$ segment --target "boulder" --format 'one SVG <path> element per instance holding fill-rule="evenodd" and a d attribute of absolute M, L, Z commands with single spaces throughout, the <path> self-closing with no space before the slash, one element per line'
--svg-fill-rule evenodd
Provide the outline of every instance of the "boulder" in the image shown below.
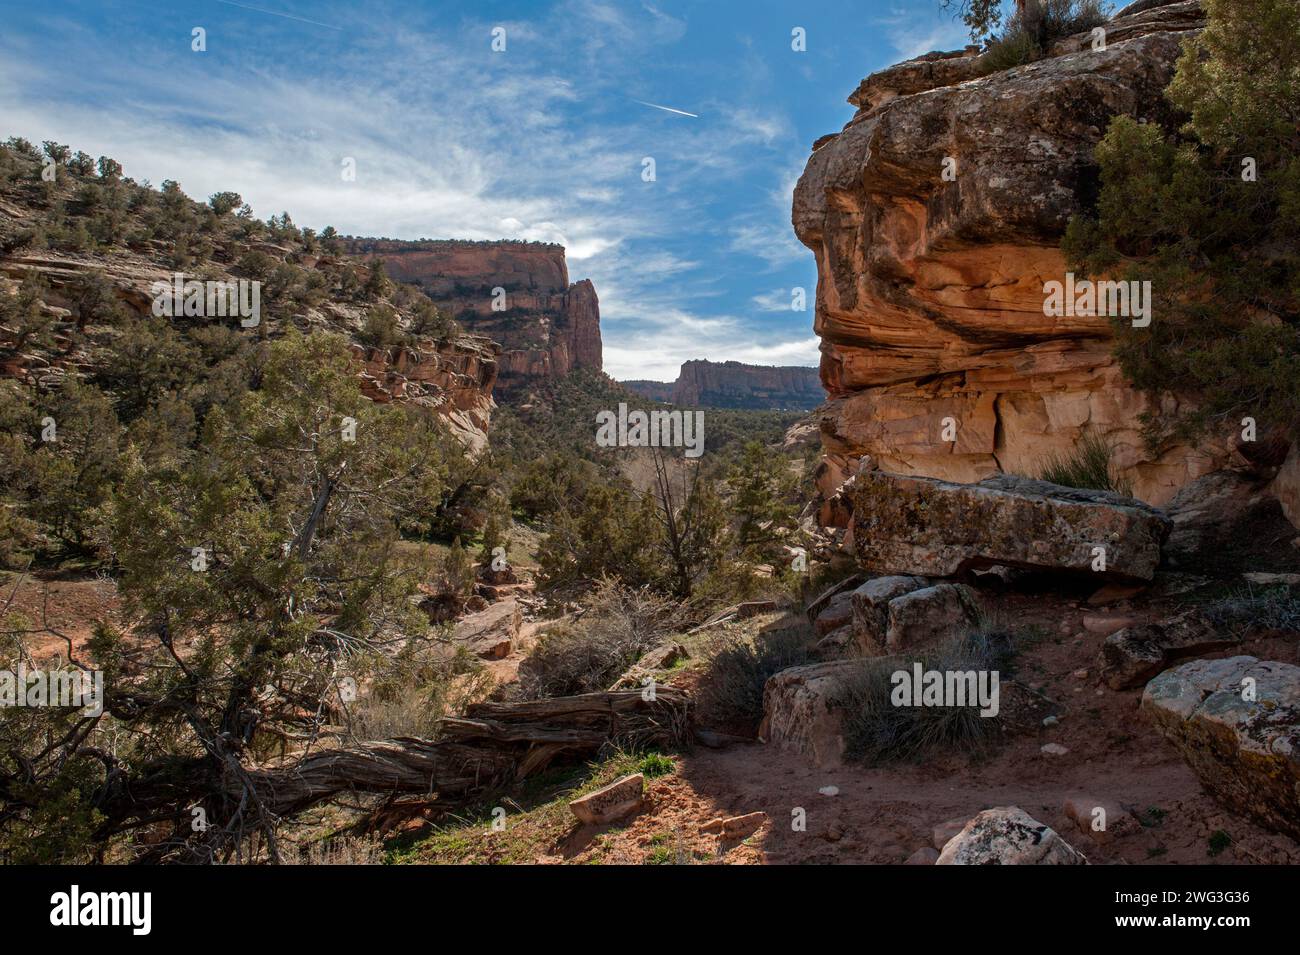
<path fill-rule="evenodd" d="M 816 617 L 813 622 L 814 628 L 818 635 L 822 636 L 849 624 L 852 619 L 853 610 L 851 600 L 851 592 L 841 592 L 828 601 L 825 607 Z"/>
<path fill-rule="evenodd" d="M 603 825 L 615 822 L 639 810 L 644 802 L 644 776 L 640 772 L 622 778 L 595 791 L 570 802 L 569 808 L 582 824 Z"/>
<path fill-rule="evenodd" d="M 509 655 L 522 623 L 522 612 L 517 600 L 507 599 L 493 604 L 486 609 L 463 618 L 454 625 L 451 638 L 454 644 L 465 646 L 478 657 L 485 659 L 501 659 Z"/>
<path fill-rule="evenodd" d="M 1207 792 L 1228 810 L 1248 816 L 1267 828 L 1300 840 L 1300 666 L 1237 655 L 1226 659 L 1193 661 L 1170 669 L 1151 680 L 1142 694 L 1141 709 L 1192 769 Z"/>
<path fill-rule="evenodd" d="M 925 578 L 909 576 L 886 576 L 872 579 L 858 587 L 851 593 L 852 617 L 852 626 L 855 637 L 865 653 L 879 653 L 884 646 L 889 623 L 888 607 L 891 600 L 926 586 Z"/>
<path fill-rule="evenodd" d="M 1108 636 L 1101 646 L 1099 662 L 1102 678 L 1111 689 L 1118 690 L 1133 688 L 1141 685 L 1176 660 L 1226 649 L 1239 644 L 1240 640 L 1231 634 L 1222 633 L 1196 611 L 1188 611 L 1162 622 L 1130 626 Z"/>
<path fill-rule="evenodd" d="M 996 476 L 971 485 L 875 471 L 858 474 L 854 486 L 854 540 L 859 563 L 869 571 L 948 577 L 981 567 L 1005 566 L 1096 574 L 1099 580 L 1150 580 L 1154 575 L 1171 522 L 1161 512 L 1138 501 L 1107 492 L 1076 489 L 1007 475 Z M 1097 547 L 1104 548 L 1105 570 L 1095 563 Z"/>
<path fill-rule="evenodd" d="M 833 768 L 842 764 L 844 748 L 842 713 L 839 708 L 839 697 L 846 677 L 860 664 L 854 660 L 837 660 L 786 669 L 768 678 L 764 688 L 764 715 L 758 736 L 762 741 L 807 757 L 818 767 Z"/>
<path fill-rule="evenodd" d="M 980 618 L 978 598 L 972 589 L 962 584 L 944 583 L 914 591 L 895 598 L 888 605 L 889 622 L 885 638 L 885 652 L 896 653 L 914 647 L 964 635 L 979 625 Z"/>
<path fill-rule="evenodd" d="M 1072 865 L 1087 864 L 1087 859 L 1049 827 L 1034 819 L 1018 807 L 1004 807 L 985 810 L 967 823 L 964 828 L 945 845 L 935 864 L 940 865 Z"/>

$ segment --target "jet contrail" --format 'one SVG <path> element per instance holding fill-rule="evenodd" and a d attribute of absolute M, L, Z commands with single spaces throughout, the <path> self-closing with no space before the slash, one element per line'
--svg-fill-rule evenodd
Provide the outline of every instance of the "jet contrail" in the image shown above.
<path fill-rule="evenodd" d="M 672 113 L 694 118 L 699 118 L 699 115 L 681 110 L 652 103 L 638 100 L 633 102 L 643 105 Z"/>
<path fill-rule="evenodd" d="M 251 11 L 277 16 L 310 24 L 317 25 L 341 31 L 341 27 L 285 13 L 282 13 L 235 2 L 232 0 L 217 0 L 217 2 Z"/>

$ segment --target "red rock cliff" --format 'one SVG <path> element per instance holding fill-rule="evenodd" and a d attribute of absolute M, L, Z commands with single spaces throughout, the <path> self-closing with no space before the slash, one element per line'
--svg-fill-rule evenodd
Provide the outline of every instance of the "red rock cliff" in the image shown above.
<path fill-rule="evenodd" d="M 758 366 L 733 361 L 719 362 L 698 359 L 683 362 L 676 383 L 645 381 L 627 381 L 622 384 L 649 398 L 686 406 L 791 410 L 811 410 L 826 398 L 815 368 L 800 366 Z"/>
<path fill-rule="evenodd" d="M 499 384 L 507 393 L 539 378 L 560 377 L 575 369 L 602 370 L 602 353 L 598 298 L 590 279 L 570 284 L 563 246 L 528 242 L 409 241 L 378 239 L 351 239 L 346 250 L 366 258 L 381 257 L 391 278 L 419 285 L 438 306 L 447 311 L 469 331 L 498 341 L 504 348 L 499 360 Z M 504 310 L 493 309 L 496 288 L 504 289 Z"/>
<path fill-rule="evenodd" d="M 1142 442 L 1139 417 L 1150 400 L 1127 385 L 1111 353 L 1109 319 L 1044 316 L 1044 282 L 1063 279 L 1066 268 L 1058 242 L 1096 180 L 1093 149 L 1115 114 L 1159 121 L 1169 119 L 1164 94 L 1185 36 L 1204 25 L 1198 2 L 1143 3 L 1107 23 L 1105 49 L 1093 49 L 1089 33 L 1061 40 L 1044 60 L 986 75 L 974 53 L 933 53 L 872 75 L 849 98 L 858 111 L 840 133 L 819 140 L 795 191 L 792 219 L 798 238 L 816 254 L 818 272 L 815 329 L 822 339 L 821 378 L 832 398 L 821 424 L 828 466 L 824 483 L 834 485 L 866 454 L 887 470 L 970 482 L 1000 471 L 1034 475 L 1048 455 L 1071 448 L 1085 431 L 1098 432 L 1114 449 L 1114 461 L 1144 500 L 1163 503 L 1185 484 L 1221 464 L 1228 449 L 1171 445 L 1150 452 Z M 946 418 L 956 422 L 956 441 L 942 440 Z"/>

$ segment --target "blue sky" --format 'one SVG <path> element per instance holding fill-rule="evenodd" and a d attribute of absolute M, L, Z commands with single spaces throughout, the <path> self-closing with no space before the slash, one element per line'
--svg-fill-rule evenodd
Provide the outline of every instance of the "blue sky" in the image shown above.
<path fill-rule="evenodd" d="M 525 238 L 564 243 L 572 279 L 591 277 L 601 299 L 606 368 L 615 378 L 673 379 L 681 362 L 692 357 L 774 364 L 817 364 L 817 343 L 812 331 L 813 259 L 790 228 L 790 194 L 816 137 L 841 127 L 853 114 L 844 99 L 867 73 L 921 52 L 963 46 L 965 31 L 932 0 L 828 0 L 824 2 L 579 0 L 548 2 L 306 2 L 302 0 L 55 2 L 5 5 L 0 47 L 0 138 L 52 139 L 119 160 L 135 179 L 175 179 L 196 199 L 224 189 L 240 192 L 261 218 L 286 209 L 300 225 L 395 238 Z M 808 289 L 808 311 L 790 310 L 791 288 Z M 339 172 L 345 156 L 356 160 L 356 182 L 345 182 Z M 194 27 L 206 29 L 207 52 L 190 50 Z M 793 28 L 806 30 L 806 53 L 790 49 Z M 491 50 L 493 27 L 505 28 L 506 51 Z M 644 157 L 655 159 L 656 182 L 642 181 Z M 638 100 L 696 114 L 690 117 L 646 106 Z"/>

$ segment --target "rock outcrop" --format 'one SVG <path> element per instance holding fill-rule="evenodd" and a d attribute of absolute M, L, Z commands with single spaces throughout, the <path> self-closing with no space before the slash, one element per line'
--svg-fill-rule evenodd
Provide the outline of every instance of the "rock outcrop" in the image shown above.
<path fill-rule="evenodd" d="M 653 400 L 669 402 L 680 406 L 804 411 L 813 409 L 827 398 L 816 368 L 801 366 L 759 366 L 730 361 L 691 360 L 683 363 L 676 381 L 672 383 L 634 380 L 622 382 L 631 390 Z"/>
<path fill-rule="evenodd" d="M 884 470 L 972 483 L 997 472 L 1037 474 L 1050 455 L 1068 452 L 1085 432 L 1099 435 L 1113 448 L 1115 465 L 1142 500 L 1162 504 L 1188 482 L 1221 466 L 1228 448 L 1171 444 L 1148 451 L 1140 435 L 1140 417 L 1150 400 L 1126 383 L 1112 355 L 1109 318 L 1045 316 L 1044 283 L 1065 280 L 1066 268 L 1059 244 L 1066 225 L 1097 187 L 1093 150 L 1113 116 L 1124 114 L 1159 123 L 1171 120 L 1164 94 L 1185 37 L 1204 24 L 1198 2 L 1177 2 L 1124 14 L 1108 23 L 1105 49 L 1092 49 L 1090 32 L 1059 42 L 1044 60 L 986 75 L 982 56 L 970 51 L 927 55 L 869 76 L 849 99 L 858 111 L 840 133 L 819 140 L 794 193 L 792 220 L 799 239 L 815 253 L 818 272 L 815 329 L 822 339 L 821 378 L 830 396 L 822 417 L 823 446 L 836 474 L 847 478 L 855 459 L 870 454 Z"/>
<path fill-rule="evenodd" d="M 574 369 L 602 370 L 602 350 L 598 298 L 590 279 L 570 284 L 564 248 L 556 244 L 514 241 L 482 242 L 447 240 L 410 241 L 357 238 L 346 240 L 346 251 L 366 259 L 381 258 L 390 277 L 420 286 L 429 298 L 469 331 L 502 344 L 498 382 L 501 393 L 508 395 L 534 381 L 564 376 Z"/>
<path fill-rule="evenodd" d="M 968 822 L 963 829 L 947 842 L 935 863 L 939 865 L 1086 865 L 1088 860 L 1051 828 L 1030 816 L 1022 809 L 1012 806 L 985 810 Z"/>
<path fill-rule="evenodd" d="M 1151 580 L 1160 561 L 1162 544 L 1169 534 L 1170 520 L 1156 509 L 1112 493 L 1074 489 L 1008 475 L 995 476 L 977 484 L 956 484 L 929 478 L 865 471 L 858 474 L 851 485 L 853 512 L 852 540 L 859 561 L 869 572 L 946 577 L 972 570 L 996 566 L 1092 573 L 1100 580 Z"/>
<path fill-rule="evenodd" d="M 1207 792 L 1230 811 L 1248 815 L 1264 826 L 1300 840 L 1300 667 L 1241 655 L 1225 659 L 1190 662 L 1162 673 L 1147 685 L 1140 705 L 1162 735 L 1174 745 Z"/>
<path fill-rule="evenodd" d="M 1231 633 L 1221 632 L 1195 611 L 1188 611 L 1159 623 L 1134 625 L 1110 634 L 1103 642 L 1098 660 L 1101 677 L 1114 690 L 1134 688 L 1141 685 L 1177 660 L 1230 648 L 1240 643 L 1240 639 Z"/>

